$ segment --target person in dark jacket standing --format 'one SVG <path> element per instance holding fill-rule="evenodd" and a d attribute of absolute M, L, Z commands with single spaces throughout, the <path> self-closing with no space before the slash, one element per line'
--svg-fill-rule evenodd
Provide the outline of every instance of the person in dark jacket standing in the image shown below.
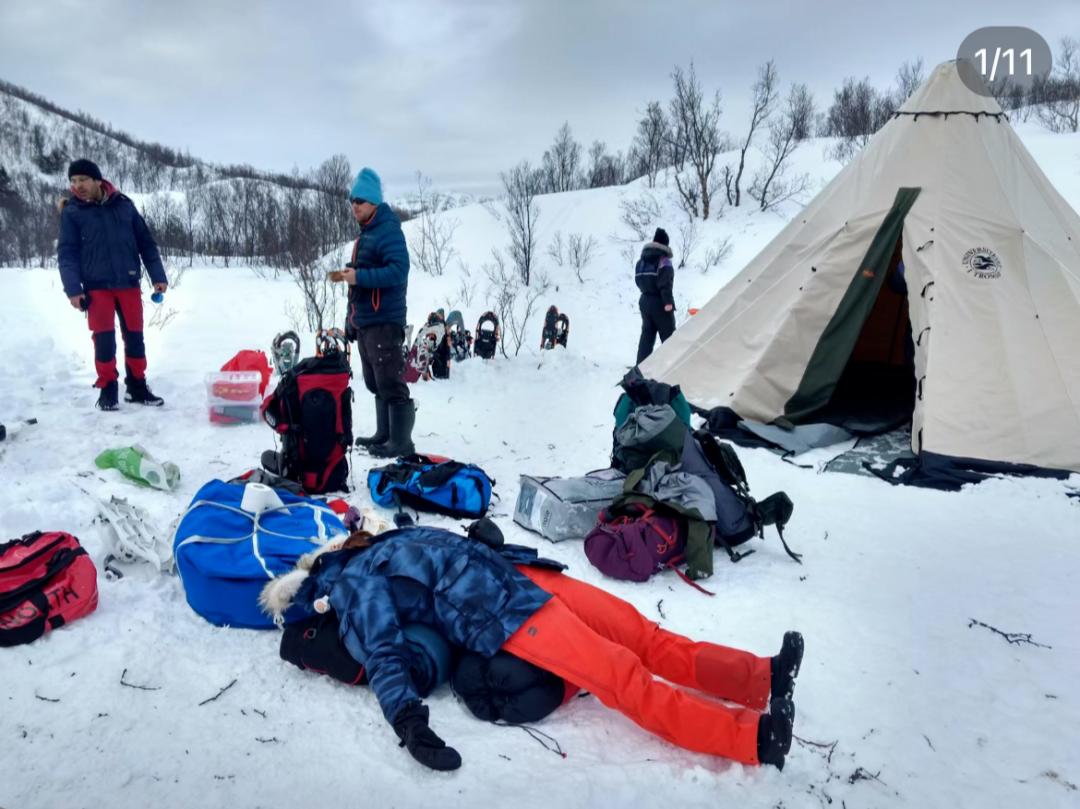
<path fill-rule="evenodd" d="M 639 307 L 642 319 L 642 327 L 637 356 L 638 365 L 652 354 L 657 333 L 663 343 L 675 330 L 674 302 L 673 291 L 674 269 L 672 262 L 673 253 L 670 247 L 668 234 L 659 227 L 655 232 L 653 241 L 645 246 L 635 269 L 635 281 L 641 292 Z"/>
<path fill-rule="evenodd" d="M 407 287 L 410 264 L 408 250 L 398 217 L 383 200 L 380 178 L 371 168 L 363 168 L 350 191 L 350 204 L 361 231 L 346 269 L 337 276 L 349 284 L 348 331 L 355 333 L 360 355 L 365 386 L 375 397 L 377 427 L 374 436 L 357 438 L 356 445 L 366 447 L 372 456 L 382 458 L 398 457 L 415 452 L 411 436 L 415 420 L 415 407 L 404 379 L 405 362 L 404 351 Z"/>
<path fill-rule="evenodd" d="M 503 543 L 501 535 L 475 540 L 438 528 L 412 527 L 377 535 L 353 534 L 340 552 L 328 547 L 310 568 L 310 575 L 287 573 L 266 586 L 259 601 L 270 614 L 282 615 L 292 601 L 314 614 L 333 610 L 339 620 L 339 636 L 349 654 L 363 666 L 384 715 L 410 753 L 419 762 L 435 770 L 457 770 L 462 758 L 429 727 L 429 713 L 410 674 L 411 653 L 403 627 L 413 624 L 430 627 L 452 645 L 490 659 L 501 649 L 594 694 L 605 706 L 621 711 L 643 728 L 685 749 L 727 757 L 751 765 L 770 763 L 782 768 L 792 740 L 794 682 L 802 662 L 804 643 L 799 632 L 787 632 L 779 655 L 769 658 L 676 635 L 643 617 L 633 606 L 593 586 L 561 574 L 562 564 L 539 558 L 535 549 Z M 728 708 L 721 699 L 742 703 L 745 708 Z M 704 692 L 720 699 L 701 697 L 683 688 Z"/>
<path fill-rule="evenodd" d="M 126 402 L 160 407 L 164 401 L 152 393 L 146 383 L 146 358 L 143 331 L 143 311 L 140 286 L 142 268 L 140 262 L 145 265 L 156 292 L 164 293 L 169 286 L 156 244 L 145 222 L 131 200 L 103 178 L 97 165 L 85 158 L 70 163 L 68 174 L 73 197 L 61 202 L 61 231 L 58 243 L 58 261 L 63 287 L 72 307 L 86 311 L 95 346 L 96 386 L 100 391 L 97 408 L 108 411 L 118 410 L 118 380 L 114 323 L 118 314 L 125 351 Z"/>

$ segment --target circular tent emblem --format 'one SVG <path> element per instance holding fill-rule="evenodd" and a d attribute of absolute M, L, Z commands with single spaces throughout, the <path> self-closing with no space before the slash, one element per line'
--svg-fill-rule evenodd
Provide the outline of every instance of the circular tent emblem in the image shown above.
<path fill-rule="evenodd" d="M 968 272 L 981 279 L 991 279 L 1000 278 L 1002 271 L 1002 265 L 1000 260 L 994 252 L 987 247 L 971 248 L 963 257 L 963 264 Z"/>

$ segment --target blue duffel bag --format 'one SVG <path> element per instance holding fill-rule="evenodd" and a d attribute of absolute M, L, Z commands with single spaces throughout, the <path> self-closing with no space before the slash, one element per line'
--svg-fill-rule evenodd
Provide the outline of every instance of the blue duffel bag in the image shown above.
<path fill-rule="evenodd" d="M 367 480 L 373 499 L 378 505 L 390 508 L 409 506 L 419 511 L 427 511 L 445 515 L 456 519 L 469 518 L 477 519 L 485 515 L 490 503 L 494 481 L 479 467 L 436 456 L 413 454 L 399 459 L 395 464 L 370 470 Z"/>
<path fill-rule="evenodd" d="M 215 625 L 259 629 L 274 628 L 274 620 L 262 611 L 258 603 L 259 594 L 269 580 L 294 568 L 300 556 L 333 541 L 346 538 L 348 532 L 336 514 L 323 503 L 278 489 L 273 491 L 281 505 L 258 513 L 242 508 L 246 487 L 214 480 L 202 487 L 181 519 L 173 538 L 174 555 L 189 604 L 196 613 Z M 307 612 L 295 606 L 285 613 L 286 623 L 306 617 Z"/>

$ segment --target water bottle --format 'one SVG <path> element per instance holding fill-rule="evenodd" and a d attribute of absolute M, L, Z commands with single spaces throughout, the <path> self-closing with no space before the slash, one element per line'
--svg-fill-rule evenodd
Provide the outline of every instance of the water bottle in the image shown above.
<path fill-rule="evenodd" d="M 156 291 L 151 295 L 151 300 L 156 304 L 162 304 L 164 296 L 162 292 Z"/>

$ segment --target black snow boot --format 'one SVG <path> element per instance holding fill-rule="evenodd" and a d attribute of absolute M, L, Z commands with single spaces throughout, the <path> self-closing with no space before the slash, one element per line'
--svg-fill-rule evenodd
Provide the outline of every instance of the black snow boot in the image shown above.
<path fill-rule="evenodd" d="M 759 722 L 757 742 L 757 754 L 760 765 L 771 764 L 782 770 L 784 766 L 786 756 L 790 751 L 793 735 L 793 723 L 795 712 L 794 704 L 790 700 L 779 699 L 771 701 L 770 712 L 761 716 Z"/>
<path fill-rule="evenodd" d="M 99 398 L 96 405 L 97 409 L 105 411 L 115 411 L 119 410 L 118 397 L 118 381 L 111 381 L 104 387 L 100 389 Z"/>
<path fill-rule="evenodd" d="M 377 458 L 397 458 L 415 453 L 415 448 L 411 436 L 415 421 L 415 405 L 412 399 L 400 403 L 396 403 L 388 405 L 389 427 L 389 438 L 385 443 L 372 446 L 368 449 L 370 455 Z"/>
<path fill-rule="evenodd" d="M 145 379 L 137 379 L 129 376 L 125 381 L 126 389 L 125 401 L 129 403 L 141 404 L 145 406 L 160 407 L 164 404 L 164 400 L 159 397 L 154 395 L 148 387 Z"/>
<path fill-rule="evenodd" d="M 376 395 L 375 400 L 376 424 L 377 424 L 375 434 L 369 437 L 358 437 L 354 444 L 359 447 L 371 447 L 376 445 L 385 443 L 389 437 L 389 411 L 388 406 L 384 399 Z"/>
<path fill-rule="evenodd" d="M 771 700 L 791 700 L 793 695 L 794 681 L 798 675 L 803 657 L 804 649 L 804 639 L 800 632 L 790 631 L 785 634 L 781 650 L 779 654 L 771 659 Z"/>
<path fill-rule="evenodd" d="M 272 450 L 265 450 L 261 456 L 261 466 L 269 473 L 283 477 L 285 477 L 287 472 L 285 466 L 283 453 Z"/>

